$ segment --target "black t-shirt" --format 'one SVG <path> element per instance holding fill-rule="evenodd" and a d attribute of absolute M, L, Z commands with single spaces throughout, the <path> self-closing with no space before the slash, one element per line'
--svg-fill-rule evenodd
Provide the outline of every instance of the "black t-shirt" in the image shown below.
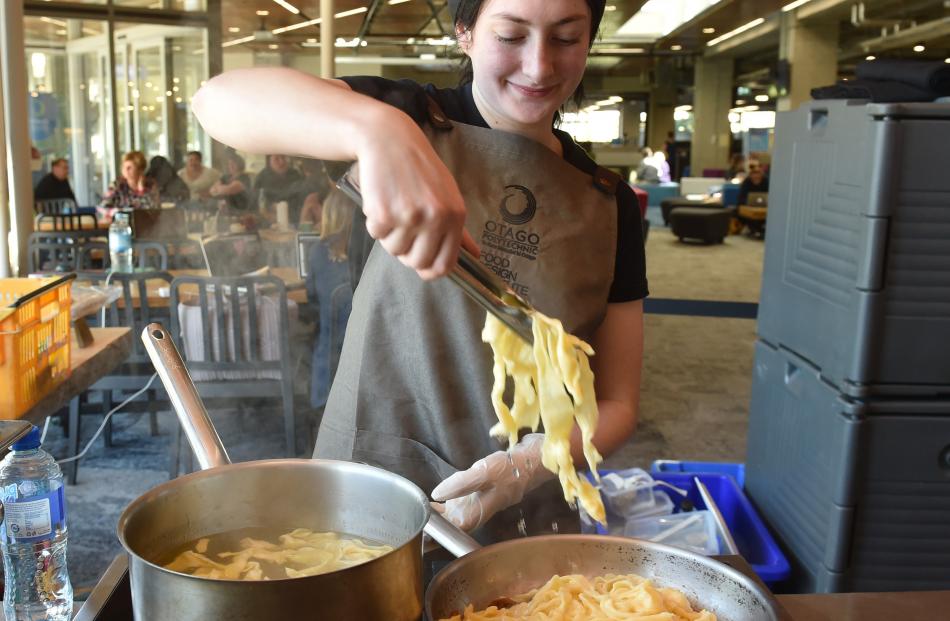
<path fill-rule="evenodd" d="M 489 128 L 475 104 L 470 84 L 450 89 L 439 89 L 432 85 L 422 86 L 409 80 L 395 81 L 377 77 L 362 76 L 342 78 L 353 90 L 392 105 L 404 111 L 420 125 L 428 121 L 427 94 L 436 101 L 451 120 L 470 125 Z M 617 190 L 618 234 L 614 277 L 608 301 L 614 303 L 638 300 L 646 297 L 648 293 L 639 203 L 632 189 L 626 183 L 620 182 Z M 566 132 L 554 130 L 562 145 L 565 160 L 587 174 L 593 174 L 598 166 Z"/>
<path fill-rule="evenodd" d="M 38 183 L 34 191 L 34 199 L 38 201 L 40 200 L 61 199 L 71 199 L 75 202 L 75 197 L 68 180 L 61 180 L 51 173 L 47 173 Z"/>
<path fill-rule="evenodd" d="M 761 182 L 757 184 L 752 181 L 750 177 L 746 177 L 742 182 L 739 189 L 738 200 L 738 205 L 748 205 L 749 193 L 767 193 L 769 190 L 769 181 L 768 177 L 763 176 Z"/>

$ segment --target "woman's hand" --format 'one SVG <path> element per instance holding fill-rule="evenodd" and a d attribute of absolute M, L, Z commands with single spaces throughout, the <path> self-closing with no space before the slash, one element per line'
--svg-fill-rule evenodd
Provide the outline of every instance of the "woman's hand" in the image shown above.
<path fill-rule="evenodd" d="M 394 108 L 385 107 L 379 110 L 378 126 L 386 131 L 373 132 L 357 149 L 361 190 L 367 230 L 387 251 L 427 280 L 446 275 L 456 263 L 461 245 L 477 256 L 479 248 L 464 229 L 466 214 L 465 204 L 454 178 L 432 148 L 422 131 L 407 115 Z"/>

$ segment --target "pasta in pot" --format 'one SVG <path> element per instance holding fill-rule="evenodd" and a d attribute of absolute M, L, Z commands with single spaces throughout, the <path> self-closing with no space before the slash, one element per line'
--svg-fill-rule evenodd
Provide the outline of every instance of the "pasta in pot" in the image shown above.
<path fill-rule="evenodd" d="M 705 610 L 695 611 L 683 593 L 675 589 L 658 587 L 649 580 L 636 575 L 610 575 L 589 579 L 581 575 L 555 576 L 539 589 L 510 599 L 511 606 L 491 606 L 476 612 L 471 604 L 463 612 L 439 621 L 547 621 L 555 619 L 567 621 L 716 621 L 716 615 Z"/>
<path fill-rule="evenodd" d="M 565 331 L 560 321 L 548 317 L 537 311 L 531 311 L 534 346 L 527 343 L 492 314 L 488 314 L 482 335 L 483 340 L 491 345 L 494 355 L 492 402 L 499 421 L 490 431 L 493 436 L 508 440 L 510 448 L 517 443 L 520 429 L 536 431 L 543 422 L 545 435 L 542 447 L 542 462 L 545 468 L 558 475 L 566 500 L 572 504 L 579 502 L 586 512 L 599 522 L 605 523 L 605 510 L 599 491 L 587 480 L 577 474 L 571 454 L 570 441 L 575 422 L 581 431 L 585 458 L 590 469 L 593 473 L 603 458 L 591 441 L 599 419 L 594 386 L 594 377 L 587 358 L 595 353 L 590 345 Z M 504 395 L 508 376 L 513 379 L 514 391 L 511 407 L 505 402 Z"/>
<path fill-rule="evenodd" d="M 356 538 L 344 537 L 332 532 L 319 533 L 304 529 L 297 529 L 279 537 L 277 544 L 245 536 L 240 541 L 241 550 L 237 552 L 228 551 L 215 554 L 220 561 L 213 560 L 207 553 L 211 538 L 198 539 L 194 550 L 187 550 L 177 555 L 173 561 L 163 566 L 168 570 L 206 578 L 250 581 L 283 578 L 296 578 L 328 573 L 357 565 L 375 559 L 394 550 L 389 545 L 370 545 Z"/>

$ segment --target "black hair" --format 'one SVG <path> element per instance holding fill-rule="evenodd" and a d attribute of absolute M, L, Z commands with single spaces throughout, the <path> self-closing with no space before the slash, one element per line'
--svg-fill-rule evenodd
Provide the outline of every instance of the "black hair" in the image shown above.
<path fill-rule="evenodd" d="M 196 156 L 200 161 L 204 160 L 201 152 L 196 150 L 192 150 L 187 152 L 186 157 L 189 157 L 193 155 Z"/>
<path fill-rule="evenodd" d="M 453 19 L 455 30 L 472 31 L 485 0 L 449 0 L 448 7 Z M 605 8 L 606 0 L 586 0 L 591 12 L 591 26 L 589 42 L 589 49 L 593 44 L 599 28 Z M 466 55 L 462 61 L 460 69 L 460 79 L 459 84 L 463 85 L 472 82 L 473 73 L 470 59 Z M 571 98 L 572 102 L 579 107 L 584 97 L 583 87 L 581 83 Z"/>

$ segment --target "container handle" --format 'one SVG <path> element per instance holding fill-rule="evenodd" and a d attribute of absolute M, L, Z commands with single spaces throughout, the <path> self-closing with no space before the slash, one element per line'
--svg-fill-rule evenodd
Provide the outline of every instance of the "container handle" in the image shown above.
<path fill-rule="evenodd" d="M 461 557 L 482 547 L 476 540 L 453 524 L 436 511 L 431 510 L 429 519 L 424 528 L 424 532 L 441 545 L 454 556 Z"/>
<path fill-rule="evenodd" d="M 147 352 L 164 386 L 187 439 L 196 456 L 202 470 L 230 464 L 230 460 L 218 434 L 211 421 L 185 364 L 170 335 L 160 323 L 151 323 L 143 330 L 141 337 Z"/>

